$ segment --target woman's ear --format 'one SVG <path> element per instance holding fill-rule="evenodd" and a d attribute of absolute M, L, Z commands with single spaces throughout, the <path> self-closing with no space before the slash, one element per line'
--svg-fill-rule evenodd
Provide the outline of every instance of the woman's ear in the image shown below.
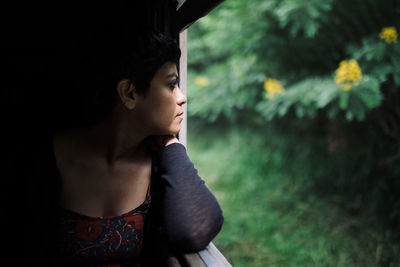
<path fill-rule="evenodd" d="M 136 98 L 135 87 L 133 83 L 129 80 L 127 79 L 123 79 L 118 82 L 116 90 L 117 90 L 120 100 L 122 103 L 122 105 L 131 110 L 135 108 L 137 99 Z"/>

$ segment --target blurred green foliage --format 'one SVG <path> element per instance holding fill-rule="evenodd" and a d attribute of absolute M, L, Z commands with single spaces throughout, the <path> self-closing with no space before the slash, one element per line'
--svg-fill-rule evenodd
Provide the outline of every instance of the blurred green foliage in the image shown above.
<path fill-rule="evenodd" d="M 230 0 L 191 27 L 189 33 L 189 62 L 193 98 L 197 99 L 192 105 L 191 114 L 213 121 L 222 116 L 234 121 L 243 110 L 249 109 L 268 120 L 285 115 L 292 107 L 298 117 L 308 116 L 313 118 L 320 109 L 327 117 L 332 118 L 344 113 L 347 120 L 357 119 L 362 121 L 370 110 L 380 105 L 382 100 L 382 90 L 396 90 L 400 84 L 400 43 L 388 43 L 378 37 L 384 27 L 394 26 L 400 30 L 399 20 L 394 19 L 400 15 L 399 1 L 350 1 L 338 0 L 312 1 L 288 0 L 284 1 L 272 0 L 256 0 L 252 1 Z M 338 68 L 340 61 L 352 59 L 357 60 L 362 72 L 362 79 L 358 85 L 345 92 L 334 80 L 335 72 Z M 262 89 L 264 80 L 270 77 L 280 80 L 285 89 L 284 93 L 273 99 L 267 99 Z M 194 79 L 198 76 L 208 77 L 209 85 L 196 84 Z"/>
<path fill-rule="evenodd" d="M 399 265 L 400 221 L 400 45 L 395 32 L 400 30 L 400 0 L 307 0 L 226 0 L 208 15 L 195 23 L 188 29 L 188 92 L 189 136 L 194 132 L 202 133 L 191 143 L 199 152 L 210 156 L 210 160 L 219 163 L 214 167 L 203 167 L 212 170 L 206 174 L 218 176 L 218 184 L 225 195 L 234 194 L 222 198 L 227 208 L 227 232 L 221 234 L 220 243 L 232 255 L 239 255 L 240 244 L 246 244 L 249 257 L 264 253 L 265 258 L 251 258 L 247 262 L 266 262 L 280 266 L 393 266 Z M 287 233 L 297 229 L 290 219 L 302 224 L 304 218 L 288 217 L 278 226 L 275 221 L 286 216 L 285 212 L 303 212 L 307 215 L 307 223 L 321 226 L 299 229 L 298 240 Z M 256 206 L 240 215 L 240 220 L 235 218 L 239 207 L 247 208 L 242 202 L 249 200 L 252 204 L 262 203 L 266 209 Z M 321 236 L 319 253 L 314 254 L 312 250 L 317 232 L 329 233 Z M 336 237 L 323 223 L 334 229 L 354 225 Z M 281 235 L 281 242 L 275 243 L 267 234 Z M 234 232 L 243 227 L 249 227 L 251 233 Z M 244 264 L 245 255 L 233 258 Z M 234 133 L 226 130 L 236 124 Z M 190 123 L 202 126 L 191 129 Z M 201 142 L 208 137 L 217 140 Z M 278 194 L 274 190 L 289 190 Z M 219 134 L 212 129 L 221 129 Z"/>
<path fill-rule="evenodd" d="M 197 169 L 219 201 L 224 213 L 225 220 L 222 230 L 213 242 L 234 266 L 250 266 L 254 267 L 279 266 L 400 266 L 400 244 L 393 242 L 393 233 L 375 222 L 380 219 L 370 213 L 360 214 L 364 204 L 365 198 L 358 189 L 351 200 L 343 194 L 332 194 L 334 188 L 350 191 L 344 181 L 326 181 L 325 176 L 330 173 L 329 177 L 340 175 L 336 162 L 332 160 L 330 166 L 320 164 L 320 159 L 328 156 L 326 151 L 308 145 L 313 139 L 315 129 L 302 130 L 282 138 L 275 124 L 257 128 L 241 125 L 229 127 L 219 124 L 205 126 L 202 122 L 192 120 L 189 124 L 188 151 Z M 303 134 L 310 133 L 304 137 L 305 141 L 293 146 L 297 134 Z M 352 183 L 356 187 L 366 187 L 361 180 L 358 184 Z M 329 197 L 320 197 L 330 193 Z"/>

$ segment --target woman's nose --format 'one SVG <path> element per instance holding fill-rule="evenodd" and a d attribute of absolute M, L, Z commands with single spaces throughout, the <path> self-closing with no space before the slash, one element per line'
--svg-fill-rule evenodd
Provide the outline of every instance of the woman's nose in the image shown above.
<path fill-rule="evenodd" d="M 178 105 L 182 105 L 186 103 L 187 102 L 187 98 L 186 97 L 183 93 L 179 87 L 176 89 L 178 89 L 177 92 L 177 103 Z"/>

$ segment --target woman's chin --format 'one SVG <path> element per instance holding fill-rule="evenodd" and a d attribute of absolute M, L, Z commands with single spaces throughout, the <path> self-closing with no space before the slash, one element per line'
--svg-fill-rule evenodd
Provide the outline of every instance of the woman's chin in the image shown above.
<path fill-rule="evenodd" d="M 180 132 L 181 128 L 180 125 L 176 127 L 174 127 L 171 129 L 170 130 L 170 134 L 175 135 L 176 135 Z"/>
<path fill-rule="evenodd" d="M 179 133 L 180 129 L 179 129 L 175 131 L 173 131 L 169 134 L 171 135 L 174 135 L 175 136 Z"/>
<path fill-rule="evenodd" d="M 176 136 L 178 134 L 180 129 L 178 130 L 162 131 L 161 133 L 161 131 L 155 134 L 152 135 L 170 136 L 173 136 L 171 135 Z"/>
<path fill-rule="evenodd" d="M 165 127 L 162 131 L 162 129 L 159 129 L 155 131 L 154 130 L 152 135 L 176 135 L 180 132 L 181 128 L 181 127 L 180 123 L 179 125 L 174 125 L 165 129 Z"/>

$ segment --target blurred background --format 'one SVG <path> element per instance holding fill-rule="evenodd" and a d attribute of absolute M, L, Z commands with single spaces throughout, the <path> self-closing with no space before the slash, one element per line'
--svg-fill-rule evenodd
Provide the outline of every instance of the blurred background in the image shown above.
<path fill-rule="evenodd" d="M 213 242 L 234 266 L 400 266 L 400 46 L 398 38 L 400 27 L 400 0 L 251 0 L 226 0 L 208 15 L 193 24 L 188 31 L 188 150 L 200 174 L 217 197 L 224 212 L 225 222 L 221 232 Z"/>

